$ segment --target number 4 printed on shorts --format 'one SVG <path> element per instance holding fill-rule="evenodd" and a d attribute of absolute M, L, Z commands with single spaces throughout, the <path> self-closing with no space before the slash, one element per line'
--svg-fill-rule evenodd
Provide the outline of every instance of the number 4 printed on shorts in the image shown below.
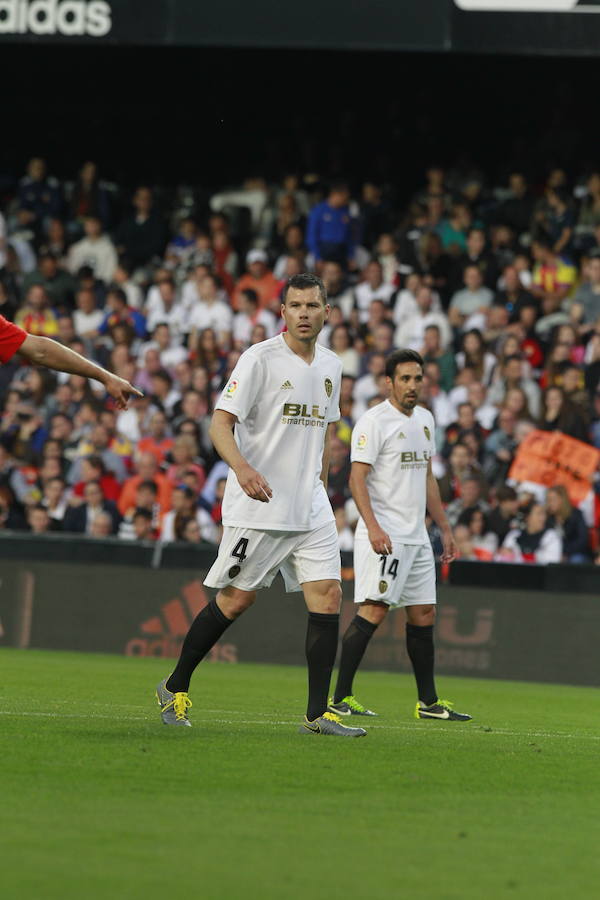
<path fill-rule="evenodd" d="M 246 552 L 248 545 L 248 538 L 241 538 L 230 555 L 238 559 L 241 564 L 244 561 L 247 555 Z"/>
<path fill-rule="evenodd" d="M 394 580 L 397 576 L 398 564 L 398 558 L 393 558 L 391 559 L 387 556 L 384 555 L 380 557 L 382 562 L 381 569 L 381 577 L 384 577 L 386 574 L 386 566 L 388 559 L 390 559 L 390 563 L 387 569 L 387 575 L 392 577 Z"/>

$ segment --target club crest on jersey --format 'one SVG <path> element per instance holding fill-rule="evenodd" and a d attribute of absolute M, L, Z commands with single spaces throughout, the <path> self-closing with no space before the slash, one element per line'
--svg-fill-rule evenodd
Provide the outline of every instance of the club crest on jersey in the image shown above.
<path fill-rule="evenodd" d="M 367 436 L 365 433 L 361 433 L 358 438 L 357 443 L 357 448 L 361 450 L 365 448 L 367 444 Z"/>
<path fill-rule="evenodd" d="M 379 583 L 379 592 L 380 594 L 384 594 L 388 589 L 388 584 L 385 580 L 381 580 Z"/>
<path fill-rule="evenodd" d="M 400 439 L 404 439 L 406 438 L 405 434 L 401 431 L 400 433 L 399 431 L 398 438 Z"/>
<path fill-rule="evenodd" d="M 427 439 L 428 440 L 430 441 L 431 439 L 431 434 L 429 428 L 426 426 L 424 426 L 424 432 Z"/>
<path fill-rule="evenodd" d="M 331 379 L 327 376 L 324 381 L 324 382 L 325 391 L 329 399 L 332 395 L 333 389 L 333 385 Z"/>
<path fill-rule="evenodd" d="M 238 381 L 234 379 L 230 381 L 225 390 L 225 397 L 230 397 L 234 394 L 237 389 L 238 385 Z"/>

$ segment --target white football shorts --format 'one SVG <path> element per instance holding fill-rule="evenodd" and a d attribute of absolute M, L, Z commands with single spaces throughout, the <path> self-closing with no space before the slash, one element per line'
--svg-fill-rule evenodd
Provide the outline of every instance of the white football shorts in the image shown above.
<path fill-rule="evenodd" d="M 415 545 L 393 542 L 391 555 L 381 556 L 374 552 L 368 538 L 356 537 L 354 547 L 355 603 L 361 603 L 368 599 L 382 602 L 393 608 L 415 605 L 436 604 L 436 584 L 434 555 L 430 543 Z"/>
<path fill-rule="evenodd" d="M 204 580 L 206 587 L 222 588 L 230 585 L 245 591 L 251 591 L 270 586 L 277 572 L 281 570 L 287 592 L 298 591 L 302 583 L 329 579 L 341 581 L 341 565 L 338 536 L 334 520 L 311 531 L 294 532 L 266 531 L 225 526 L 217 558 Z"/>

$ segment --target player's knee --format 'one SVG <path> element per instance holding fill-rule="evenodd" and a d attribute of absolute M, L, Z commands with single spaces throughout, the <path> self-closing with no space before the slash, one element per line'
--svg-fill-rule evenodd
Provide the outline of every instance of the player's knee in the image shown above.
<path fill-rule="evenodd" d="M 360 608 L 359 615 L 373 624 L 378 625 L 384 620 L 389 611 L 389 607 L 384 603 L 368 601 L 360 604 Z"/>
<path fill-rule="evenodd" d="M 342 597 L 341 587 L 338 581 L 332 581 L 323 585 L 316 596 L 310 597 L 309 608 L 314 612 L 318 612 L 324 614 L 335 614 L 339 613 Z"/>
<path fill-rule="evenodd" d="M 230 619 L 234 619 L 238 617 L 255 602 L 256 592 L 248 592 L 229 587 L 219 592 L 217 602 L 219 607 L 225 616 Z"/>
<path fill-rule="evenodd" d="M 432 625 L 435 623 L 436 611 L 436 606 L 433 604 L 408 607 L 406 611 L 407 615 L 407 619 L 410 624 L 424 627 Z"/>

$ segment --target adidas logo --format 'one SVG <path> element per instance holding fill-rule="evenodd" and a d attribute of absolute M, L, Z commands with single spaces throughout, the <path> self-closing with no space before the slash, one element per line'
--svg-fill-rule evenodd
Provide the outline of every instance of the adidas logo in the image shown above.
<path fill-rule="evenodd" d="M 66 36 L 85 35 L 92 37 L 102 37 L 108 34 L 112 28 L 111 8 L 106 0 L 66 0 L 62 2 L 58 0 L 0 0 L 0 34 L 24 34 L 29 32 L 38 35 L 62 34 Z"/>
<path fill-rule="evenodd" d="M 281 386 L 280 390 L 286 390 L 293 389 L 293 386 L 289 380 L 286 380 Z"/>
<path fill-rule="evenodd" d="M 405 439 L 405 434 L 402 432 L 400 432 L 398 436 L 399 439 Z"/>
<path fill-rule="evenodd" d="M 182 596 L 173 598 L 161 606 L 159 615 L 154 616 L 142 622 L 139 627 L 142 636 L 132 638 L 125 646 L 125 655 L 132 656 L 178 657 L 183 640 L 196 616 L 208 603 L 208 598 L 201 583 L 195 580 L 183 587 L 181 591 Z M 233 643 L 215 645 L 206 658 L 210 661 L 237 662 L 237 648 Z"/>

